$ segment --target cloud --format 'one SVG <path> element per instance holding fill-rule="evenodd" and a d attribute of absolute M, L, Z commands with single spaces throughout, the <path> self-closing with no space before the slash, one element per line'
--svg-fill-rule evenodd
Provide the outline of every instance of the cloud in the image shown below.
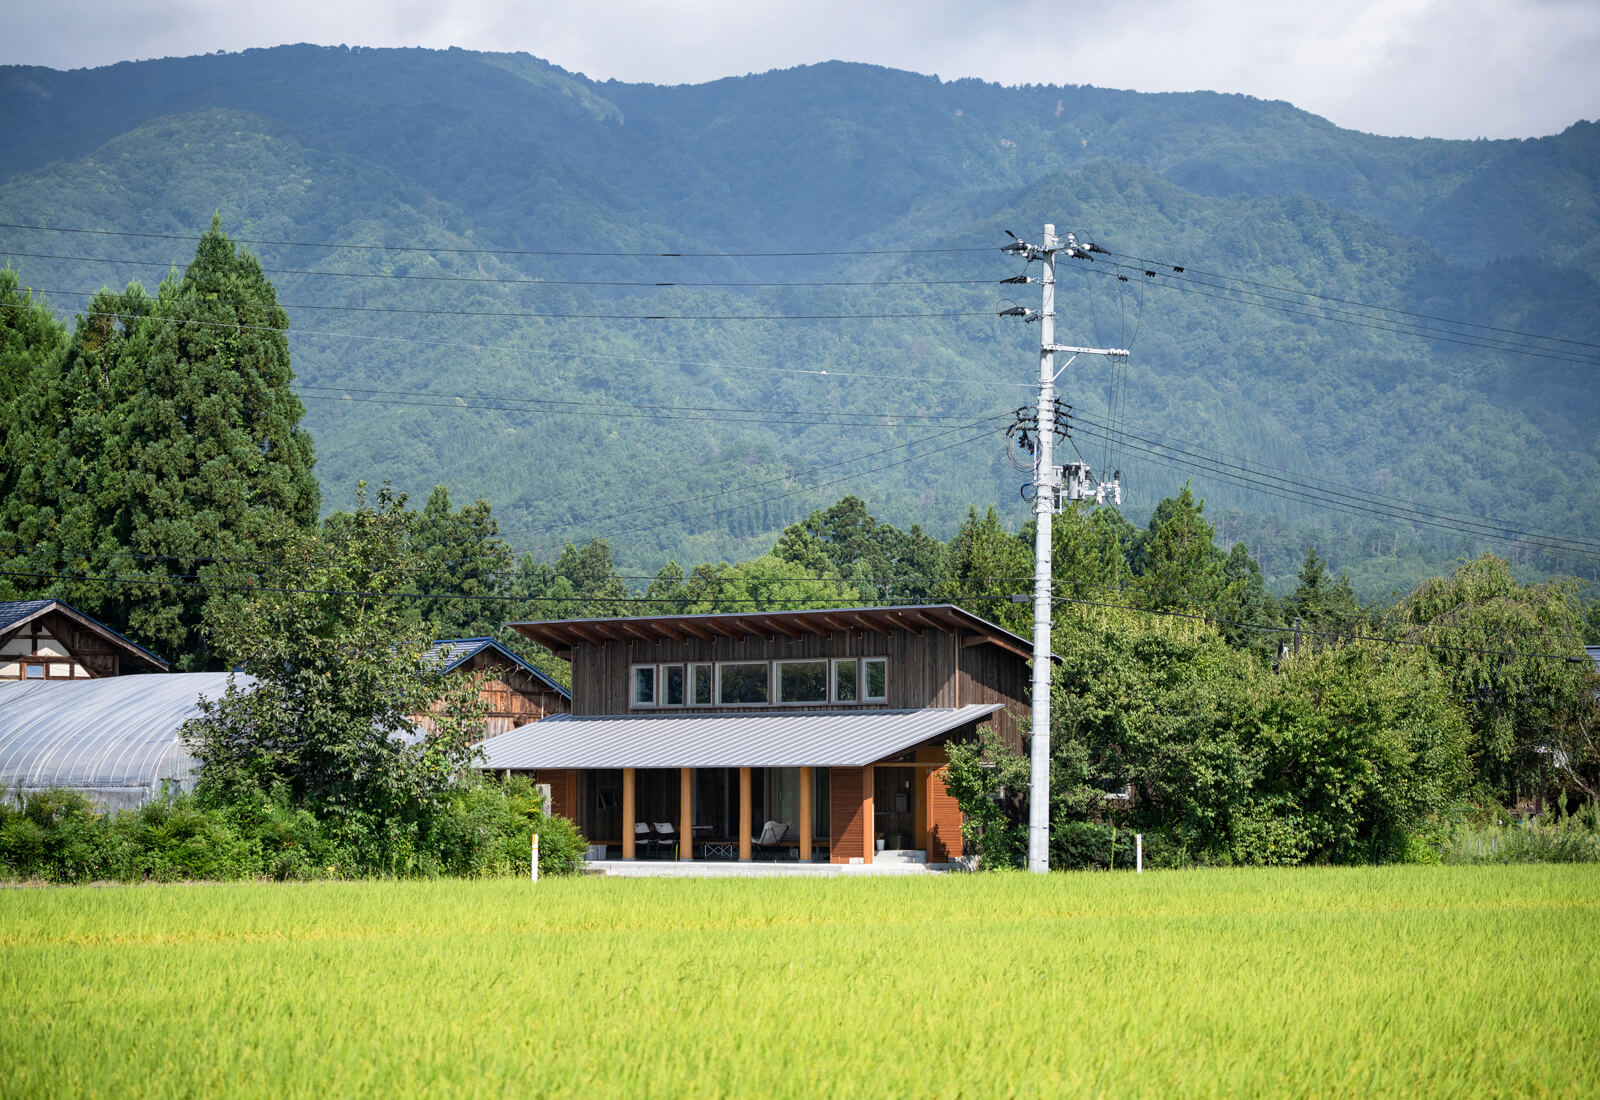
<path fill-rule="evenodd" d="M 281 0 L 271 5 L 221 5 L 185 0 L 63 0 L 15 11 L 0 62 L 70 67 L 297 42 L 525 51 L 598 79 L 686 84 L 839 58 L 952 77 L 974 76 L 1003 83 L 1074 83 L 1152 91 L 1216 90 L 1284 100 L 1357 130 L 1420 136 L 1529 136 L 1553 132 L 1596 112 L 1600 91 L 1600 5 L 1590 0 L 1327 0 L 1268 4 L 1247 0 L 1010 0 L 763 0 L 609 0 L 603 6 L 577 0 L 459 0 L 455 3 Z"/>

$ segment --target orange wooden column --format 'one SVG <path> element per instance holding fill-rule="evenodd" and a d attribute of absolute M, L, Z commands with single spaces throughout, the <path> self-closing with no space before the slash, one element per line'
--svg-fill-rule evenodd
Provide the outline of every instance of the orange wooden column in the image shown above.
<path fill-rule="evenodd" d="M 799 858 L 801 862 L 809 862 L 812 858 L 812 835 L 813 831 L 812 808 L 812 794 L 813 772 L 811 767 L 802 767 L 798 770 L 800 774 L 799 793 L 800 802 L 799 813 L 800 830 L 799 843 Z"/>
<path fill-rule="evenodd" d="M 682 859 L 693 859 L 692 844 L 693 833 L 692 828 L 693 817 L 692 810 L 692 781 L 693 769 L 685 767 L 680 769 L 680 803 L 679 852 Z"/>
<path fill-rule="evenodd" d="M 752 859 L 752 826 L 751 809 L 752 783 L 751 768 L 742 766 L 739 770 L 739 805 L 738 826 L 739 860 L 747 862 Z"/>
<path fill-rule="evenodd" d="M 862 810 L 864 863 L 869 864 L 874 863 L 876 833 L 875 822 L 874 787 L 875 781 L 873 764 L 862 767 Z"/>
<path fill-rule="evenodd" d="M 624 860 L 633 860 L 636 854 L 635 837 L 636 773 L 634 768 L 623 768 L 622 810 L 622 855 Z"/>

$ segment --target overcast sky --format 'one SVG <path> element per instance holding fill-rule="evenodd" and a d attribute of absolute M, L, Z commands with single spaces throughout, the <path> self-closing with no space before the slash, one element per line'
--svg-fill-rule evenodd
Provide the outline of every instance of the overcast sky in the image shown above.
<path fill-rule="evenodd" d="M 1075 83 L 1154 92 L 1204 89 L 1286 100 L 1346 127 L 1389 135 L 1456 137 L 1528 137 L 1558 132 L 1577 120 L 1600 118 L 1600 0 L 1032 0 L 443 0 L 290 0 L 238 5 L 202 0 L 6 0 L 7 32 L 0 44 L 0 63 L 66 68 L 299 42 L 524 51 L 598 79 L 682 84 L 840 58 L 956 78 L 969 75 L 1003 83 Z"/>

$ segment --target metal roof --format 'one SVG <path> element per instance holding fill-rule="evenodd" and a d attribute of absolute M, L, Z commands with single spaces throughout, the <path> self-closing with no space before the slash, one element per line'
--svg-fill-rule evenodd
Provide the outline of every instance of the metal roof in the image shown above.
<path fill-rule="evenodd" d="M 0 603 L 0 633 L 4 633 L 52 610 L 60 612 L 86 628 L 126 647 L 134 657 L 141 659 L 163 672 L 170 668 L 169 664 L 156 654 L 102 623 L 59 599 L 43 599 Z"/>
<path fill-rule="evenodd" d="M 935 709 L 632 716 L 553 716 L 500 735 L 484 743 L 484 769 L 738 767 L 855 767 L 881 760 L 1002 709 L 1001 704 L 977 704 L 956 708 Z"/>
<path fill-rule="evenodd" d="M 0 684 L 0 790 L 64 787 L 88 790 L 155 787 L 164 779 L 187 785 L 196 764 L 179 737 L 184 722 L 199 715 L 198 698 L 220 699 L 225 693 L 230 673 L 180 673 L 63 681 L 36 680 Z M 251 683 L 249 677 L 239 677 L 242 686 Z"/>
<path fill-rule="evenodd" d="M 562 686 L 536 667 L 519 657 L 497 641 L 488 637 L 434 641 L 424 660 L 439 663 L 441 673 L 449 673 L 480 652 L 489 651 L 535 678 L 540 682 L 569 700 L 571 696 L 570 690 Z"/>
<path fill-rule="evenodd" d="M 921 633 L 931 628 L 950 635 L 960 629 L 1025 659 L 1032 658 L 1031 642 L 961 608 L 948 604 L 707 614 L 519 622 L 506 625 L 564 657 L 577 644 L 603 644 L 607 642 L 714 640 L 718 638 L 825 636 L 835 632 L 890 634 L 897 630 Z"/>

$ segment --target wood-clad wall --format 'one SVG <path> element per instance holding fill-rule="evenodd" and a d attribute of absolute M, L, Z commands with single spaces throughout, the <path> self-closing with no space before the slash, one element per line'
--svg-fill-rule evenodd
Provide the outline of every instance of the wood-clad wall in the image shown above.
<path fill-rule="evenodd" d="M 863 803 L 865 768 L 834 767 L 829 769 L 830 843 L 829 855 L 831 863 L 849 863 L 852 858 L 865 858 L 871 835 Z"/>
<path fill-rule="evenodd" d="M 991 644 L 961 647 L 956 679 L 960 705 L 1000 703 L 1007 709 L 996 713 L 988 720 L 999 735 L 1019 750 L 1023 745 L 1018 721 L 1031 713 L 1031 665 L 1016 655 Z"/>
<path fill-rule="evenodd" d="M 931 628 L 919 633 L 896 629 L 886 636 L 869 630 L 766 639 L 756 636 L 708 641 L 581 644 L 573 652 L 573 713 L 583 715 L 629 713 L 631 700 L 630 667 L 635 664 L 746 661 L 856 657 L 887 657 L 888 699 L 883 703 L 846 704 L 851 709 L 897 709 L 946 708 L 962 705 L 956 680 L 960 661 L 962 632 L 950 634 Z M 712 707 L 688 708 L 697 711 L 750 711 L 751 707 Z"/>

